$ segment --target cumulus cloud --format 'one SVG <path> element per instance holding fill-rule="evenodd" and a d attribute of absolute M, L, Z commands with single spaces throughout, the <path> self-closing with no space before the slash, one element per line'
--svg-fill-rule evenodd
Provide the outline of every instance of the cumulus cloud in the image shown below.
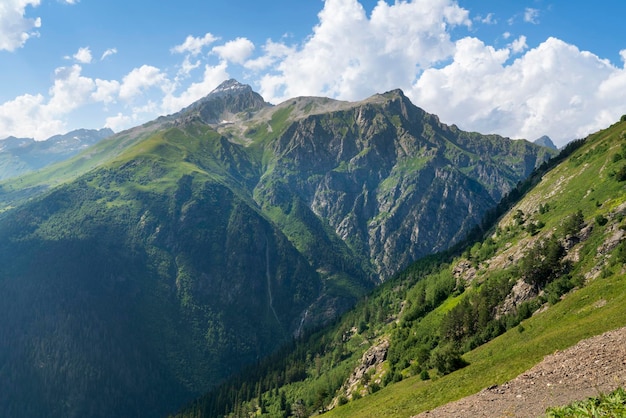
<path fill-rule="evenodd" d="M 72 65 L 74 66 L 57 68 L 55 72 L 55 81 L 49 92 L 50 99 L 46 107 L 48 111 L 55 115 L 65 113 L 77 108 L 88 101 L 90 95 L 95 87 L 94 81 L 90 78 L 81 75 L 82 69 L 79 65 Z"/>
<path fill-rule="evenodd" d="M 195 37 L 191 35 L 187 36 L 187 37 L 183 43 L 172 48 L 171 51 L 175 53 L 196 55 L 200 54 L 203 48 L 213 43 L 220 39 L 210 33 L 206 33 L 203 37 Z"/>
<path fill-rule="evenodd" d="M 520 138 L 534 139 L 547 133 L 560 145 L 572 139 L 582 137 L 615 121 L 624 109 L 623 99 L 626 83 L 624 71 L 613 67 L 609 62 L 555 38 L 550 38 L 510 64 L 506 64 L 510 54 L 508 49 L 497 50 L 475 38 L 465 38 L 458 41 L 452 63 L 440 69 L 432 68 L 424 72 L 410 93 L 414 101 L 431 112 L 439 114 L 447 123 L 457 123 L 463 128 L 487 133 L 494 132 Z"/>
<path fill-rule="evenodd" d="M 466 11 L 450 0 L 400 2 L 390 5 L 382 1 L 377 4 L 368 18 L 362 5 L 356 0 L 327 0 L 312 34 L 303 45 L 280 60 L 269 74 L 263 75 L 260 81 L 261 93 L 267 100 L 276 102 L 293 96 L 306 95 L 323 95 L 345 99 L 357 99 L 381 90 L 410 85 L 419 71 L 449 57 L 454 48 L 448 31 L 451 27 L 471 24 Z M 267 55 L 249 63 L 251 69 L 256 65 L 260 68 L 274 58 Z"/>
<path fill-rule="evenodd" d="M 197 68 L 199 68 L 201 64 L 201 60 L 195 60 L 192 62 L 190 56 L 186 56 L 182 64 L 180 64 L 177 76 L 177 83 L 184 79 L 190 76 L 191 72 Z"/>
<path fill-rule="evenodd" d="M 191 84 L 181 93 L 177 95 L 173 92 L 169 92 L 162 100 L 161 110 L 165 113 L 173 113 L 178 111 L 205 96 L 222 82 L 230 77 L 227 71 L 227 62 L 222 62 L 214 67 L 206 64 L 202 80 Z"/>
<path fill-rule="evenodd" d="M 212 52 L 219 56 L 223 60 L 238 64 L 243 64 L 252 53 L 255 48 L 254 44 L 246 38 L 237 38 L 237 39 L 227 42 L 223 45 L 219 46 L 215 46 L 212 50 Z"/>
<path fill-rule="evenodd" d="M 119 97 L 123 100 L 128 101 L 139 95 L 146 90 L 153 87 L 157 87 L 164 91 L 169 88 L 170 83 L 165 74 L 160 69 L 153 66 L 145 65 L 134 69 L 124 77 L 120 86 Z"/>
<path fill-rule="evenodd" d="M 107 117 L 105 123 L 104 127 L 109 128 L 116 132 L 120 131 L 127 128 L 133 124 L 133 117 L 118 112 L 115 116 Z"/>
<path fill-rule="evenodd" d="M 522 35 L 517 39 L 512 42 L 509 46 L 510 49 L 515 53 L 520 53 L 527 49 L 528 47 L 526 41 L 527 37 Z"/>
<path fill-rule="evenodd" d="M 264 70 L 270 67 L 280 60 L 294 53 L 296 49 L 281 43 L 268 40 L 262 48 L 263 52 L 263 55 L 254 59 L 249 60 L 244 63 L 244 67 L 251 70 L 258 71 Z"/>
<path fill-rule="evenodd" d="M 89 47 L 81 47 L 73 56 L 74 60 L 82 64 L 87 64 L 91 63 L 92 59 L 92 55 L 91 51 Z"/>
<path fill-rule="evenodd" d="M 547 134 L 559 145 L 609 125 L 626 112 L 626 49 L 619 52 L 624 62 L 619 68 L 595 55 L 555 38 L 530 46 L 526 37 L 505 32 L 500 39 L 502 47 L 494 47 L 474 37 L 452 39 L 453 27 L 471 28 L 472 21 L 487 24 L 495 22 L 494 15 L 473 17 L 454 0 L 379 1 L 368 14 L 358 0 L 326 0 L 310 35 L 298 44 L 288 44 L 288 40 L 268 41 L 257 49 L 249 39 L 239 38 L 214 45 L 219 38 L 209 33 L 199 37 L 190 36 L 169 51 L 181 55 L 178 64 L 165 69 L 146 65 L 132 69 L 117 80 L 104 80 L 83 75 L 78 64 L 93 61 L 74 55 L 77 65 L 58 68 L 48 95 L 24 95 L 0 105 L 0 138 L 10 135 L 46 138 L 61 131 L 71 111 L 87 104 L 100 104 L 108 116 L 105 125 L 117 131 L 165 114 L 176 112 L 204 96 L 234 72 L 244 69 L 246 78 L 269 101 L 276 103 L 295 96 L 312 95 L 348 100 L 360 100 L 372 94 L 401 87 L 415 104 L 464 129 L 530 139 Z M 538 23 L 538 9 L 527 9 L 525 13 L 516 15 L 514 20 Z M 117 52 L 113 47 L 102 54 L 101 60 Z M 28 0 L 10 0 L 14 6 Z M 0 22 L 0 34 L 6 30 Z"/>
<path fill-rule="evenodd" d="M 39 36 L 36 29 L 42 26 L 40 17 L 34 18 L 29 18 L 25 16 L 25 9 L 29 6 L 36 7 L 40 5 L 40 0 L 3 0 L 0 6 L 0 50 L 13 51 L 23 46 L 29 38 Z"/>
<path fill-rule="evenodd" d="M 107 80 L 95 79 L 96 90 L 92 93 L 91 97 L 94 101 L 103 103 L 107 104 L 115 102 L 120 90 L 120 83 L 116 80 Z"/>
<path fill-rule="evenodd" d="M 41 140 L 63 131 L 65 124 L 62 117 L 78 108 L 90 100 L 90 96 L 96 84 L 90 78 L 81 76 L 81 66 L 76 65 L 69 67 L 60 67 L 55 70 L 53 86 L 48 90 L 48 100 L 42 95 L 22 95 L 13 100 L 0 105 L 0 138 L 11 135 L 29 137 Z"/>

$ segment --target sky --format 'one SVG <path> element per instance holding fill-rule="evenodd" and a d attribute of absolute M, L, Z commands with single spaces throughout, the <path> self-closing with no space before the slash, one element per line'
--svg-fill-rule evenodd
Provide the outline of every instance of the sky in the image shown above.
<path fill-rule="evenodd" d="M 140 0 L 0 0 L 0 138 L 11 136 L 44 139 L 79 128 L 99 129 L 107 126 L 117 132 L 175 112 L 201 98 L 230 77 L 249 85 L 273 105 L 296 96 L 324 96 L 342 100 L 362 100 L 374 94 L 400 88 L 419 107 L 462 129 L 532 140 L 548 134 L 559 147 L 610 125 L 626 113 L 626 35 L 623 20 L 626 15 L 625 0 L 582 1 L 578 0 L 324 0 L 165 0 L 159 2 Z"/>

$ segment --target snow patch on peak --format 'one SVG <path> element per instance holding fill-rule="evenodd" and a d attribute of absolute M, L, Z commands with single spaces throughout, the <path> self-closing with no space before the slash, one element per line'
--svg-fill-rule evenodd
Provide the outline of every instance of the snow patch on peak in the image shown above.
<path fill-rule="evenodd" d="M 246 90 L 250 89 L 250 86 L 241 83 L 234 79 L 230 79 L 222 83 L 215 89 L 211 93 L 211 95 L 218 94 L 222 94 L 226 93 L 239 91 Z"/>

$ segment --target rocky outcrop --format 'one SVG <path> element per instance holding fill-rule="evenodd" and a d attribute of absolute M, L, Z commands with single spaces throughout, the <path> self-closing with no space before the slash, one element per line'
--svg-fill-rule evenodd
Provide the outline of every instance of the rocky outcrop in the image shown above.
<path fill-rule="evenodd" d="M 342 105 L 341 109 L 307 115 L 298 113 L 268 145 L 276 159 L 271 172 L 263 173 L 254 195 L 260 197 L 268 190 L 280 188 L 273 196 L 280 195 L 288 201 L 300 198 L 354 252 L 360 255 L 382 281 L 422 256 L 446 249 L 463 238 L 497 202 L 549 155 L 547 150 L 524 141 L 514 141 L 501 137 L 468 133 L 441 123 L 436 116 L 428 114 L 411 103 L 400 91 L 396 90 L 361 102 Z M 276 106 L 284 113 L 307 106 L 295 100 L 292 107 Z M 259 205 L 271 203 L 258 198 Z"/>
<path fill-rule="evenodd" d="M 359 364 L 354 370 L 348 379 L 344 384 L 340 392 L 346 399 L 351 400 L 358 392 L 358 396 L 366 395 L 369 391 L 369 387 L 373 384 L 380 385 L 381 381 L 380 376 L 372 378 L 372 376 L 379 372 L 378 368 L 386 359 L 389 346 L 389 342 L 386 338 L 379 342 L 368 349 L 363 355 Z M 329 408 L 331 409 L 337 406 L 340 398 L 336 398 Z"/>
<path fill-rule="evenodd" d="M 516 282 L 511 291 L 502 304 L 498 307 L 498 311 L 496 315 L 496 319 L 517 312 L 517 307 L 521 305 L 524 302 L 532 299 L 537 296 L 537 289 L 533 286 L 521 279 Z"/>

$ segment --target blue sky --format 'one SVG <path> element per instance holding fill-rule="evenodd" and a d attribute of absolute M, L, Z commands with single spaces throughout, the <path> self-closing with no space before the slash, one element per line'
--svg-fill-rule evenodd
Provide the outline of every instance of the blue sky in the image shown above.
<path fill-rule="evenodd" d="M 355 100 L 400 87 L 415 104 L 464 129 L 532 140 L 547 133 L 560 145 L 610 125 L 626 112 L 626 34 L 622 33 L 626 4 L 623 0 L 583 1 L 539 0 L 418 0 L 408 1 L 336 0 L 274 1 L 255 0 L 185 0 L 154 2 L 139 0 L 0 0 L 0 138 L 15 136 L 42 139 L 77 128 L 112 127 L 116 132 L 176 111 L 211 92 L 220 82 L 232 77 L 250 85 L 273 104 L 299 95 L 322 95 L 344 100 Z"/>

